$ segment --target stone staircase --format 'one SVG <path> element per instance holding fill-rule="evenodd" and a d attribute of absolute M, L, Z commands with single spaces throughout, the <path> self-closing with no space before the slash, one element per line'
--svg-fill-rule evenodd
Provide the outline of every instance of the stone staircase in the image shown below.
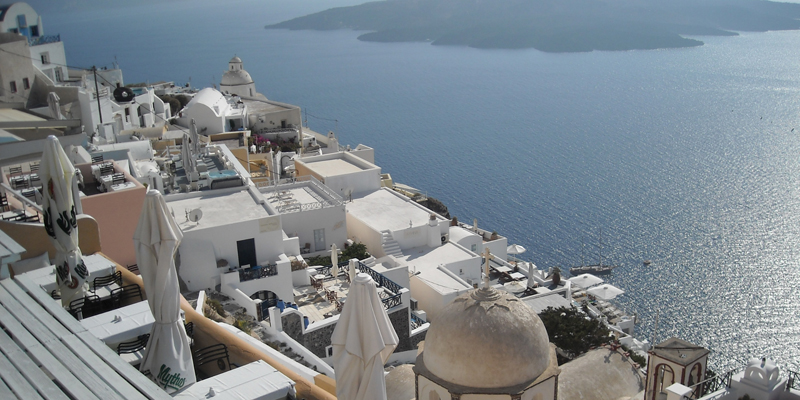
<path fill-rule="evenodd" d="M 394 256 L 398 258 L 403 257 L 403 254 L 398 243 L 394 240 L 392 235 L 390 231 L 386 230 L 381 232 L 382 236 L 382 246 L 386 255 L 390 255 Z"/>

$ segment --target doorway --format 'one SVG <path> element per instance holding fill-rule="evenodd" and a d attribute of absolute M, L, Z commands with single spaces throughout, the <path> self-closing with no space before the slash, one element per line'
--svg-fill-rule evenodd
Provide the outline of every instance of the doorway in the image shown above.
<path fill-rule="evenodd" d="M 244 266 L 246 265 L 253 266 L 257 265 L 256 253 L 254 239 L 247 239 L 245 240 L 237 241 L 237 247 L 239 263 L 239 266 Z"/>

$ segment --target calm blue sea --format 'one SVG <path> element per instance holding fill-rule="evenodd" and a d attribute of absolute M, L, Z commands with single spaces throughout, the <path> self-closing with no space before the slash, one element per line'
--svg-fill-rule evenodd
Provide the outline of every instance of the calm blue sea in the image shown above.
<path fill-rule="evenodd" d="M 704 47 L 674 50 L 548 54 L 533 50 L 481 50 L 420 44 L 381 44 L 356 41 L 357 31 L 320 32 L 265 30 L 264 25 L 347 2 L 270 0 L 209 1 L 194 0 L 139 9 L 133 8 L 66 14 L 42 12 L 46 33 L 61 33 L 72 66 L 110 65 L 116 56 L 128 82 L 168 80 L 203 87 L 217 82 L 235 53 L 268 98 L 298 105 L 309 112 L 308 125 L 319 132 L 336 129 L 342 143 L 364 143 L 376 148 L 376 162 L 397 181 L 417 187 L 448 204 L 451 214 L 466 222 L 478 217 L 480 227 L 495 229 L 529 250 L 523 255 L 541 267 L 559 265 L 565 268 L 580 263 L 582 237 L 587 244 L 587 258 L 596 261 L 598 236 L 602 228 L 605 260 L 620 266 L 608 280 L 628 291 L 619 302 L 639 315 L 638 335 L 652 340 L 658 314 L 658 341 L 674 335 L 711 348 L 714 367 L 721 371 L 751 357 L 770 356 L 794 370 L 800 369 L 800 68 L 800 32 L 743 33 L 738 37 L 703 37 Z"/>

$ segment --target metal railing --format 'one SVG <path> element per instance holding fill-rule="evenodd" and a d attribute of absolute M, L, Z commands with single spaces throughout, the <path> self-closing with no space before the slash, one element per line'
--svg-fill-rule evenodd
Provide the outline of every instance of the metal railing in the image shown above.
<path fill-rule="evenodd" d="M 332 273 L 332 265 L 325 266 L 311 266 L 316 269 L 317 274 L 321 274 L 326 276 L 326 278 L 335 278 Z M 339 272 L 340 275 L 343 272 L 347 272 L 347 269 L 344 267 L 348 267 L 349 261 L 338 262 Z"/>
<path fill-rule="evenodd" d="M 382 302 L 386 310 L 390 310 L 390 309 L 400 305 L 402 304 L 401 295 L 400 293 L 394 295 L 387 298 L 382 299 Z"/>
<path fill-rule="evenodd" d="M 800 390 L 800 373 L 794 371 L 788 370 L 787 371 L 788 375 L 788 379 L 787 383 L 786 388 L 787 391 L 791 389 Z"/>
<path fill-rule="evenodd" d="M 379 286 L 383 287 L 388 290 L 394 294 L 399 294 L 401 289 L 403 289 L 403 287 L 381 274 L 359 261 L 356 267 L 361 272 L 366 273 L 372 277 Z"/>
<path fill-rule="evenodd" d="M 732 370 L 720 375 L 716 375 L 703 381 L 691 386 L 692 393 L 688 398 L 695 400 L 709 394 L 725 388 L 730 388 L 732 377 L 736 370 Z"/>
<path fill-rule="evenodd" d="M 384 288 L 386 296 L 381 296 L 382 303 L 387 310 L 402 304 L 402 296 L 400 291 L 403 287 L 397 284 L 371 268 L 358 261 L 356 268 L 360 272 L 366 273 L 371 276 L 378 286 Z M 326 266 L 313 266 L 316 270 L 317 274 L 325 275 L 326 278 L 336 278 L 331 274 L 332 265 Z M 347 273 L 347 268 L 349 265 L 349 261 L 339 262 L 339 274 L 343 273 Z"/>
<path fill-rule="evenodd" d="M 410 314 L 410 320 L 411 330 L 414 330 L 420 327 L 426 323 L 426 322 L 417 316 L 412 312 Z"/>
<path fill-rule="evenodd" d="M 60 35 L 45 35 L 37 37 L 28 38 L 29 46 L 33 46 L 46 44 L 51 43 L 56 43 L 61 41 Z"/>
<path fill-rule="evenodd" d="M 239 270 L 239 278 L 240 282 L 242 282 L 259 279 L 271 276 L 274 276 L 278 274 L 277 265 L 268 265 L 264 266 L 257 266 L 246 269 Z"/>

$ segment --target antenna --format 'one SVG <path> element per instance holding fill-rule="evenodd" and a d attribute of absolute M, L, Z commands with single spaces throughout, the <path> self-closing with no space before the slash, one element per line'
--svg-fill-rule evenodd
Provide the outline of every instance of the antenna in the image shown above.
<path fill-rule="evenodd" d="M 203 214 L 201 209 L 197 208 L 198 209 L 191 210 L 189 213 L 189 219 L 197 224 L 199 224 L 199 220 L 203 217 Z"/>

